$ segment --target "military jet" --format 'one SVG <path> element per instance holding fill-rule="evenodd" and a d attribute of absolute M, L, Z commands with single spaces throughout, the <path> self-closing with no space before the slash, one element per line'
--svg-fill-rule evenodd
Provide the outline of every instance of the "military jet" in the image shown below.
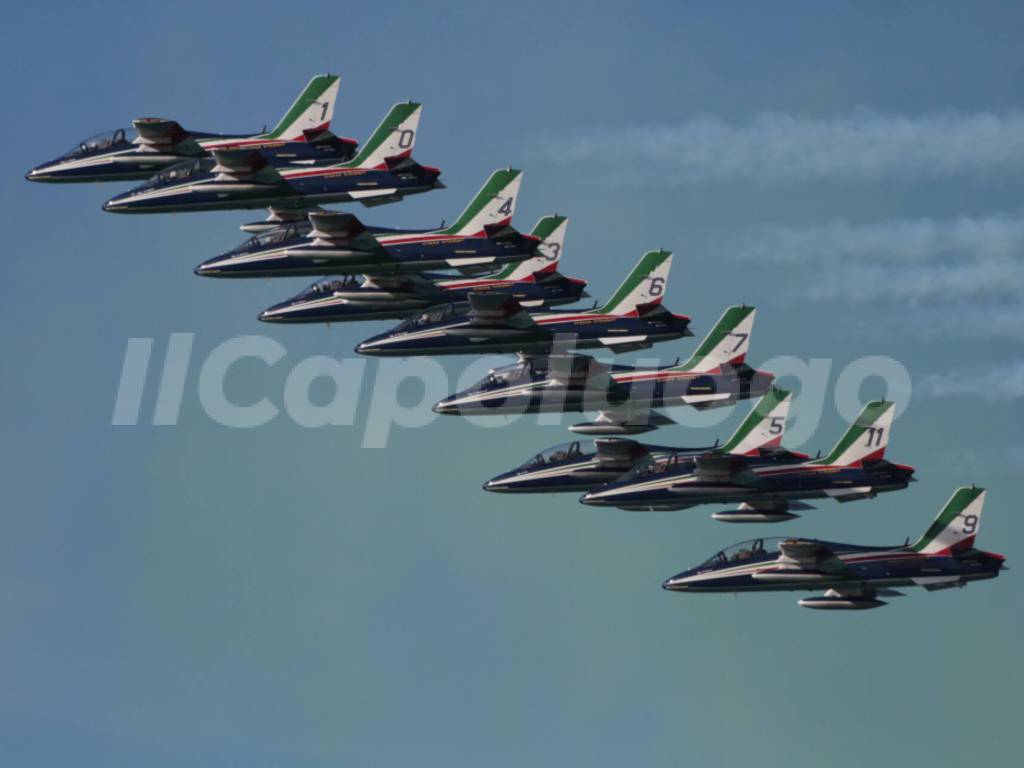
<path fill-rule="evenodd" d="M 613 296 L 603 307 L 585 311 L 567 309 L 530 313 L 512 296 L 506 294 L 470 292 L 466 302 L 441 305 L 409 318 L 391 330 L 367 339 L 355 348 L 359 354 L 378 356 L 469 354 L 481 352 L 512 352 L 544 354 L 571 349 L 602 347 L 625 351 L 647 348 L 658 342 L 688 336 L 689 316 L 672 314 L 661 305 L 673 256 L 669 251 L 653 251 L 644 255 Z"/>
<path fill-rule="evenodd" d="M 150 213 L 259 208 L 271 206 L 282 208 L 309 208 L 328 202 L 358 202 L 371 206 L 397 201 L 406 196 L 442 187 L 439 169 L 418 164 L 412 158 L 422 106 L 412 102 L 395 105 L 355 157 L 347 162 L 310 166 L 293 164 L 277 168 L 263 151 L 243 147 L 212 150 L 213 158 L 201 158 L 171 166 L 159 172 L 144 184 L 108 200 L 103 206 L 106 211 L 120 213 Z"/>
<path fill-rule="evenodd" d="M 586 281 L 561 275 L 556 271 L 568 220 L 561 216 L 546 216 L 541 219 L 530 234 L 541 242 L 538 255 L 518 263 L 510 263 L 497 273 L 476 277 L 454 277 L 445 274 L 419 273 L 396 276 L 365 275 L 361 282 L 355 277 L 319 281 L 289 300 L 272 306 L 260 314 L 259 320 L 274 323 L 328 323 L 372 319 L 405 317 L 430 306 L 454 300 L 465 300 L 469 293 L 481 291 L 511 295 L 525 306 L 550 306 L 574 302 L 585 296 Z"/>
<path fill-rule="evenodd" d="M 600 411 L 596 420 L 574 425 L 569 430 L 587 435 L 618 435 L 642 433 L 673 422 L 670 418 L 651 409 L 687 405 L 701 409 L 723 406 L 768 393 L 775 374 L 757 370 L 745 364 L 755 313 L 754 307 L 738 306 L 729 308 L 688 361 L 665 367 L 647 368 L 601 363 L 586 355 L 564 354 L 533 357 L 522 356 L 516 364 L 492 370 L 482 381 L 435 404 L 434 411 L 442 414 L 473 415 Z"/>
<path fill-rule="evenodd" d="M 309 226 L 304 234 L 297 224 L 286 224 L 253 237 L 232 251 L 207 260 L 195 269 L 197 275 L 215 277 L 281 277 L 331 274 L 360 274 L 393 275 L 432 269 L 487 267 L 530 259 L 538 253 L 541 243 L 537 238 L 523 235 L 510 226 L 522 176 L 521 170 L 503 169 L 494 172 L 452 226 L 433 230 L 398 230 L 366 227 L 351 213 L 332 211 L 315 211 L 308 213 Z"/>
<path fill-rule="evenodd" d="M 309 165 L 326 162 L 338 163 L 349 159 L 354 155 L 357 144 L 354 140 L 339 138 L 329 131 L 340 80 L 337 75 L 320 75 L 313 78 L 273 130 L 254 135 L 227 135 L 187 130 L 175 121 L 157 118 L 134 119 L 132 129 L 117 129 L 86 139 L 56 159 L 38 166 L 25 175 L 28 180 L 44 182 L 88 182 L 145 180 L 164 169 L 181 162 L 209 156 L 212 151 L 242 148 L 261 151 L 273 164 L 297 163 Z"/>
<path fill-rule="evenodd" d="M 599 438 L 593 441 L 577 441 L 557 446 L 540 453 L 514 470 L 496 476 L 483 485 L 484 490 L 507 493 L 546 493 L 595 490 L 606 484 L 628 477 L 668 470 L 697 456 L 733 455 L 751 461 L 798 461 L 805 456 L 779 449 L 792 397 L 789 391 L 773 390 L 763 397 L 725 444 L 699 448 L 681 448 L 651 445 L 624 438 Z"/>
<path fill-rule="evenodd" d="M 970 582 L 994 578 L 1005 568 L 1003 555 L 977 550 L 974 546 L 986 493 L 984 489 L 971 486 L 957 489 L 927 531 L 913 544 L 891 547 L 861 546 L 798 538 L 751 540 L 721 551 L 700 565 L 670 578 L 663 583 L 663 589 L 678 592 L 749 592 L 826 590 L 824 594 L 799 600 L 799 606 L 813 609 L 856 610 L 876 608 L 886 604 L 880 597 L 903 596 L 893 588 L 917 586 L 933 591 L 964 586 Z"/>
<path fill-rule="evenodd" d="M 586 494 L 580 499 L 584 504 L 634 510 L 674 511 L 702 504 L 740 502 L 739 509 L 712 514 L 714 519 L 726 522 L 781 522 L 798 517 L 792 510 L 812 509 L 802 499 L 833 498 L 841 502 L 872 498 L 882 492 L 901 490 L 911 482 L 915 468 L 886 461 L 884 456 L 891 432 L 893 402 L 874 401 L 869 403 L 827 456 L 795 463 L 754 465 L 726 456 L 699 457 L 663 473 L 626 479 Z"/>

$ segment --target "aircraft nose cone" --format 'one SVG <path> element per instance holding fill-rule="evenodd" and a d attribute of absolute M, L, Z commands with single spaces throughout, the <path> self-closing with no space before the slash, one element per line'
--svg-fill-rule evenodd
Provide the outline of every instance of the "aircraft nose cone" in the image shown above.
<path fill-rule="evenodd" d="M 432 407 L 432 411 L 439 414 L 446 415 L 457 414 L 457 408 L 449 402 L 442 400 L 437 403 Z"/>
<path fill-rule="evenodd" d="M 370 339 L 360 343 L 355 347 L 355 351 L 359 354 L 372 356 L 376 355 L 380 355 L 383 353 L 380 345 L 372 339 Z"/>
<path fill-rule="evenodd" d="M 267 322 L 271 323 L 284 321 L 287 315 L 287 311 L 291 306 L 288 302 L 284 302 L 271 306 L 264 310 L 258 315 L 258 319 L 263 322 Z"/>
<path fill-rule="evenodd" d="M 196 275 L 203 276 L 218 277 L 225 273 L 221 268 L 221 264 L 214 260 L 210 260 L 202 263 L 195 267 L 194 272 Z"/>
<path fill-rule="evenodd" d="M 489 480 L 483 484 L 483 490 L 491 492 L 504 492 L 508 490 L 507 484 L 499 478 L 494 478 Z"/>
<path fill-rule="evenodd" d="M 113 213 L 124 212 L 128 210 L 126 203 L 119 198 L 115 197 L 103 203 L 102 208 L 104 211 Z"/>
<path fill-rule="evenodd" d="M 46 181 L 50 179 L 46 165 L 41 165 L 32 169 L 25 174 L 25 179 L 31 181 Z"/>
<path fill-rule="evenodd" d="M 663 589 L 671 591 L 686 591 L 688 587 L 683 578 L 676 577 L 672 577 L 665 580 L 662 584 Z"/>
<path fill-rule="evenodd" d="M 603 503 L 593 492 L 584 494 L 580 499 L 580 502 L 586 505 L 598 506 Z"/>

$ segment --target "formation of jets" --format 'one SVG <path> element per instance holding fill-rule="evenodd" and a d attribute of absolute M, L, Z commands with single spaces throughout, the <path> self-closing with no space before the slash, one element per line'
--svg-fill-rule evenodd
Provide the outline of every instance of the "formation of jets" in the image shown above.
<path fill-rule="evenodd" d="M 440 170 L 413 160 L 423 105 L 413 102 L 397 103 L 363 145 L 330 132 L 340 79 L 332 74 L 315 76 L 274 128 L 247 136 L 192 131 L 171 118 L 134 119 L 131 127 L 94 136 L 25 174 L 28 180 L 48 183 L 143 181 L 102 205 L 111 213 L 151 213 L 266 208 L 266 218 L 242 225 L 249 240 L 194 267 L 198 276 L 222 278 L 320 277 L 303 291 L 260 312 L 259 321 L 295 325 L 385 319 L 401 321 L 355 346 L 359 355 L 396 356 L 502 353 L 517 355 L 515 363 L 492 369 L 481 381 L 434 404 L 436 413 L 462 416 L 576 412 L 596 415 L 568 429 L 585 437 L 547 450 L 484 483 L 484 491 L 507 494 L 576 493 L 583 504 L 633 511 L 680 511 L 704 505 L 728 505 L 710 517 L 729 523 L 783 523 L 810 509 L 809 500 L 855 501 L 908 487 L 915 468 L 885 459 L 895 412 L 893 401 L 870 401 L 829 453 L 814 457 L 782 447 L 793 394 L 775 386 L 775 375 L 747 364 L 756 311 L 749 305 L 729 306 L 686 361 L 656 368 L 601 362 L 578 350 L 634 351 L 691 336 L 691 318 L 663 306 L 674 255 L 663 249 L 646 252 L 606 302 L 584 310 L 563 307 L 588 297 L 586 281 L 559 273 L 569 219 L 559 214 L 544 215 L 528 234 L 512 225 L 524 173 L 513 168 L 496 169 L 451 225 L 428 230 L 403 230 L 365 224 L 352 212 L 322 208 L 326 203 L 358 203 L 370 208 L 443 187 Z M 662 583 L 666 590 L 682 592 L 824 591 L 799 601 L 804 608 L 856 610 L 879 607 L 901 587 L 949 588 L 996 577 L 1005 568 L 1004 557 L 974 548 L 986 491 L 972 486 L 958 489 L 920 540 L 897 547 L 870 547 L 799 538 L 757 538 L 726 549 Z M 630 437 L 676 423 L 664 410 L 675 407 L 718 408 L 757 398 L 748 416 L 727 440 L 700 448 L 645 444 Z"/>

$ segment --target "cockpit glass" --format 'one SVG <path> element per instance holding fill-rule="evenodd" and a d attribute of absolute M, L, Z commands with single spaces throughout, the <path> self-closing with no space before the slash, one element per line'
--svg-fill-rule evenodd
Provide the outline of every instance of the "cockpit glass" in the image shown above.
<path fill-rule="evenodd" d="M 138 135 L 134 129 L 114 129 L 87 138 L 64 153 L 63 157 L 79 156 L 107 150 L 118 145 L 130 143 Z"/>
<path fill-rule="evenodd" d="M 637 463 L 622 479 L 630 479 L 659 474 L 678 469 L 686 463 L 683 456 L 673 453 L 650 454 Z"/>
<path fill-rule="evenodd" d="M 549 448 L 533 457 L 525 466 L 542 466 L 580 457 L 585 452 L 593 452 L 593 441 L 573 441 Z"/>
<path fill-rule="evenodd" d="M 354 276 L 337 279 L 324 279 L 314 283 L 301 292 L 300 296 L 328 296 L 338 291 L 358 286 L 360 281 Z"/>
<path fill-rule="evenodd" d="M 518 383 L 528 381 L 533 378 L 534 370 L 532 365 L 528 360 L 508 366 L 492 369 L 479 385 L 481 390 L 489 390 L 513 386 Z"/>
<path fill-rule="evenodd" d="M 298 238 L 303 235 L 298 225 L 293 223 L 278 226 L 253 236 L 237 247 L 231 252 L 236 253 L 247 252 L 275 245 L 290 240 Z"/>
<path fill-rule="evenodd" d="M 775 556 L 779 551 L 778 545 L 785 538 L 761 538 L 742 542 L 731 546 L 717 553 L 702 564 L 701 568 L 713 567 L 727 564 L 759 559 Z"/>
<path fill-rule="evenodd" d="M 406 330 L 425 325 L 441 322 L 465 311 L 468 305 L 462 302 L 437 305 L 430 307 L 407 318 L 399 324 L 396 330 Z"/>
<path fill-rule="evenodd" d="M 212 170 L 216 162 L 213 158 L 202 158 L 194 160 L 189 160 L 174 164 L 160 171 L 152 178 L 151 183 L 166 183 L 180 180 L 208 172 Z"/>

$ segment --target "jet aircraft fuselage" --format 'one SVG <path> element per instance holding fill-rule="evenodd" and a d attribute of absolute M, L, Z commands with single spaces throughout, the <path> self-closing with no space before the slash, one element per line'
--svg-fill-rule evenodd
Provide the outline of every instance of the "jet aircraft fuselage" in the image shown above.
<path fill-rule="evenodd" d="M 269 233 L 255 237 L 235 250 L 205 261 L 196 268 L 196 274 L 212 277 L 279 277 L 375 274 L 391 275 L 476 264 L 498 265 L 520 261 L 532 257 L 541 243 L 537 238 L 510 229 L 499 237 L 451 235 L 440 232 L 409 232 L 389 234 L 387 230 L 376 230 L 374 248 L 361 250 L 351 244 L 339 245 L 313 237 L 308 231 L 304 236 L 295 228 L 285 239 L 270 242 Z"/>
<path fill-rule="evenodd" d="M 586 281 L 560 276 L 531 282 L 488 278 L 454 278 L 449 275 L 427 273 L 420 275 L 422 279 L 403 281 L 401 277 L 379 286 L 372 277 L 359 282 L 355 277 L 319 281 L 289 300 L 273 305 L 260 314 L 259 320 L 276 323 L 328 323 L 360 320 L 404 318 L 435 305 L 465 300 L 470 292 L 490 292 L 513 296 L 523 306 L 552 306 L 574 302 L 585 296 Z"/>
<path fill-rule="evenodd" d="M 189 165 L 173 166 L 158 174 L 147 183 L 108 200 L 103 206 L 105 211 L 120 213 L 156 213 L 224 210 L 269 207 L 310 207 L 325 203 L 363 201 L 374 203 L 388 202 L 441 187 L 439 169 L 415 164 L 390 168 L 309 167 L 297 166 L 280 167 L 274 176 L 233 177 L 216 171 L 214 159 L 199 159 Z"/>
<path fill-rule="evenodd" d="M 775 374 L 757 370 L 743 363 L 707 372 L 685 371 L 676 366 L 661 368 L 638 368 L 617 364 L 598 364 L 587 356 L 553 356 L 525 359 L 513 365 L 492 370 L 482 381 L 437 403 L 433 409 L 440 414 L 467 415 L 512 414 L 552 412 L 595 411 L 619 408 L 659 408 L 692 404 L 728 405 L 739 400 L 763 395 L 770 390 Z M 592 365 L 604 369 L 594 374 L 591 370 Z"/>
<path fill-rule="evenodd" d="M 662 586 L 667 590 L 681 592 L 710 592 L 797 591 L 835 589 L 843 591 L 933 585 L 962 586 L 968 582 L 995 578 L 1003 567 L 1003 556 L 976 550 L 960 553 L 924 554 L 909 546 L 883 547 L 824 542 L 812 539 L 764 538 L 740 543 L 719 552 L 697 567 L 682 572 L 666 580 Z M 828 567 L 814 570 L 797 568 L 780 552 L 779 543 L 795 542 L 806 547 L 818 545 L 837 559 L 828 561 Z M 877 607 L 880 603 L 866 595 L 867 604 L 856 606 L 856 597 L 834 607 Z M 827 607 L 812 604 L 807 607 Z"/>
<path fill-rule="evenodd" d="M 758 464 L 748 467 L 748 471 L 735 474 L 702 473 L 693 463 L 686 463 L 656 476 L 628 478 L 587 494 L 581 500 L 584 504 L 638 510 L 677 510 L 700 504 L 742 502 L 757 505 L 808 499 L 833 497 L 841 501 L 872 497 L 877 494 L 906 488 L 913 476 L 914 468 L 882 460 L 847 466 L 833 466 L 810 460 L 780 465 Z"/>

